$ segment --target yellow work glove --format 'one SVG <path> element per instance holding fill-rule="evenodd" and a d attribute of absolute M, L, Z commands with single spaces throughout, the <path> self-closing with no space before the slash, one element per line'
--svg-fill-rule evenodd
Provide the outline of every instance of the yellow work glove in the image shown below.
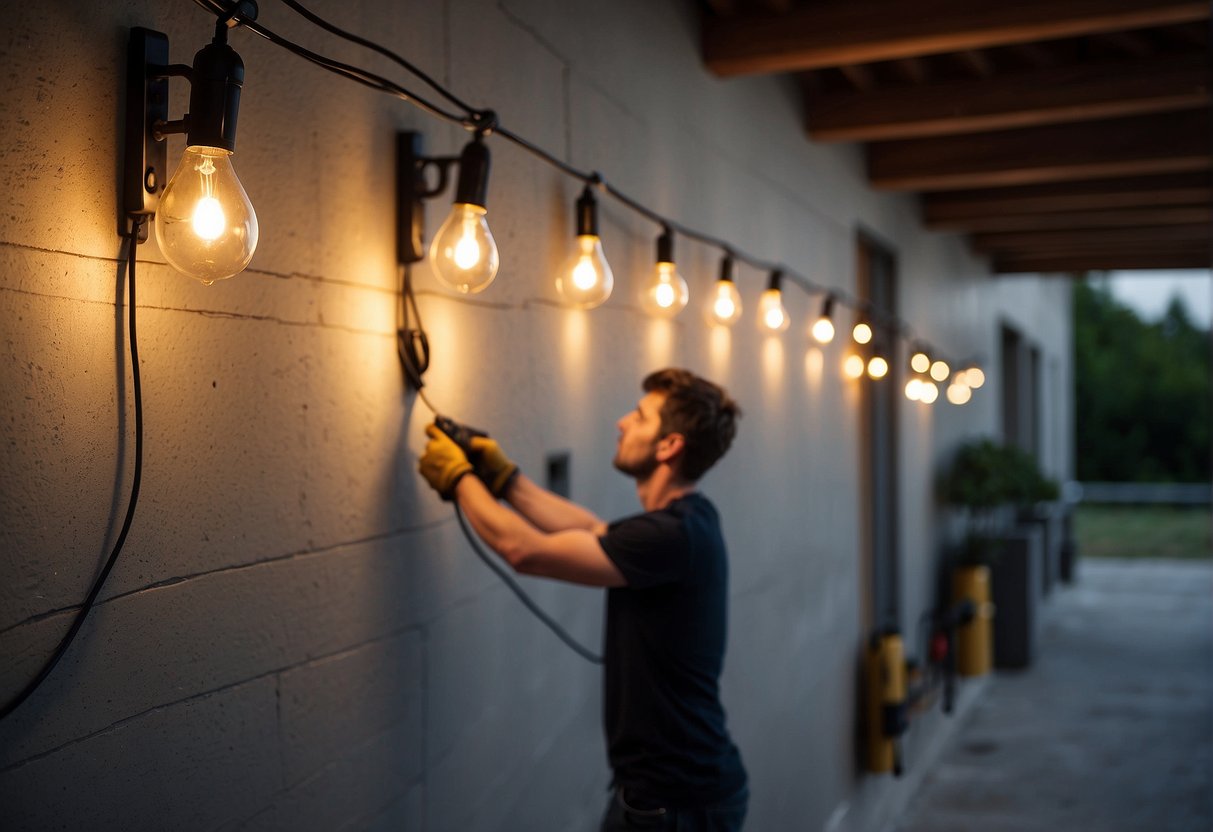
<path fill-rule="evenodd" d="M 502 498 L 510 485 L 519 472 L 519 467 L 506 456 L 497 442 L 489 437 L 471 437 L 470 444 L 476 475 L 497 499 Z"/>
<path fill-rule="evenodd" d="M 419 461 L 419 472 L 444 500 L 452 500 L 455 486 L 463 476 L 473 471 L 473 467 L 460 447 L 434 425 L 429 425 L 424 429 L 430 439 Z"/>

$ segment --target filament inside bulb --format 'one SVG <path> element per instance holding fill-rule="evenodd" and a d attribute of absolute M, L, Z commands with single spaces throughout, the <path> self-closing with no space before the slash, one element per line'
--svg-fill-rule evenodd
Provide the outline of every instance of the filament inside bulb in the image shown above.
<path fill-rule="evenodd" d="M 579 290 L 586 291 L 593 288 L 598 281 L 598 275 L 594 264 L 589 256 L 582 255 L 573 271 L 572 275 L 574 284 Z"/>
<path fill-rule="evenodd" d="M 465 223 L 463 234 L 456 244 L 453 253 L 453 261 L 458 268 L 467 270 L 476 266 L 480 259 L 480 248 L 475 237 L 474 223 Z"/>
<path fill-rule="evenodd" d="M 192 226 L 195 234 L 201 239 L 209 242 L 218 239 L 225 229 L 226 219 L 220 202 L 214 196 L 204 196 L 198 201 L 192 216 Z"/>
<path fill-rule="evenodd" d="M 675 292 L 673 286 L 667 283 L 662 283 L 657 286 L 654 291 L 654 299 L 658 306 L 668 309 L 675 301 Z"/>
<path fill-rule="evenodd" d="M 722 319 L 727 319 L 732 317 L 735 312 L 735 305 L 731 299 L 727 296 L 717 297 L 714 306 L 715 315 Z"/>

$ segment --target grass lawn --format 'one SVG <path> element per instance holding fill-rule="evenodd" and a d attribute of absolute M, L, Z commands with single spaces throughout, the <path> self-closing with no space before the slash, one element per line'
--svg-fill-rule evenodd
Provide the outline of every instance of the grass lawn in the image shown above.
<path fill-rule="evenodd" d="M 1080 557 L 1207 559 L 1213 557 L 1213 521 L 1208 507 L 1190 508 L 1142 506 L 1079 505 L 1075 515 L 1075 533 Z"/>

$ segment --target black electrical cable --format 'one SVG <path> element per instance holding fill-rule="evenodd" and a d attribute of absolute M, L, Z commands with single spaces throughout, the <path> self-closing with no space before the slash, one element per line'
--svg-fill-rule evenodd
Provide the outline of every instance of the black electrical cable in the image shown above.
<path fill-rule="evenodd" d="M 310 11 L 295 0 L 281 0 L 282 3 L 314 24 L 342 38 L 379 54 L 396 63 L 428 85 L 444 98 L 456 106 L 470 114 L 477 113 L 477 109 L 468 104 L 445 88 L 417 66 L 397 53 L 377 43 L 342 29 Z"/>
<path fill-rule="evenodd" d="M 128 242 L 127 260 L 128 280 L 128 332 L 133 382 L 135 429 L 135 451 L 131 488 L 126 514 L 118 537 L 108 558 L 66 634 L 48 661 L 26 687 L 0 709 L 0 720 L 4 719 L 19 707 L 46 679 L 66 652 L 93 606 L 127 539 L 138 501 L 142 471 L 143 441 L 143 419 L 141 385 L 136 332 L 136 252 L 140 226 L 146 219 L 132 219 L 129 234 L 124 235 Z"/>
<path fill-rule="evenodd" d="M 582 645 L 533 601 L 506 570 L 502 567 L 481 548 L 473 532 L 469 527 L 460 507 L 455 503 L 455 512 L 462 530 L 475 553 L 514 593 L 530 611 L 569 647 L 589 662 L 596 664 L 603 664 L 603 658 Z"/>
<path fill-rule="evenodd" d="M 234 19 L 238 25 L 314 64 L 347 79 L 402 99 L 433 115 L 471 130 L 479 124 L 478 113 L 474 112 L 463 115 L 452 113 L 382 76 L 312 51 L 281 36 L 255 21 L 236 15 Z M 195 4 L 213 14 L 221 16 L 229 15 L 230 11 L 212 0 L 193 0 Z"/>
<path fill-rule="evenodd" d="M 424 386 L 422 376 L 428 368 L 430 359 L 428 337 L 424 329 L 417 306 L 412 286 L 411 273 L 407 264 L 401 264 L 400 269 L 398 314 L 397 319 L 397 340 L 398 352 L 408 383 L 415 389 L 420 392 Z"/>
<path fill-rule="evenodd" d="M 429 363 L 428 339 L 422 324 L 412 288 L 410 271 L 407 264 L 400 264 L 400 297 L 397 336 L 398 350 L 406 377 L 426 406 L 438 417 L 439 412 L 425 394 L 421 377 Z M 461 528 L 474 552 L 518 596 L 522 603 L 572 649 L 587 660 L 601 665 L 603 660 L 579 643 L 553 619 L 541 609 L 497 562 L 483 551 L 474 533 L 468 526 L 457 502 L 454 507 Z"/>

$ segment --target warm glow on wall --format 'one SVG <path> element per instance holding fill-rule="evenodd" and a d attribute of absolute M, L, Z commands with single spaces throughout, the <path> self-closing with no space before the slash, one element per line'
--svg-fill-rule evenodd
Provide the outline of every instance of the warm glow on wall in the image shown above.
<path fill-rule="evenodd" d="M 852 379 L 859 379 L 864 375 L 866 367 L 863 357 L 856 354 L 848 354 L 843 361 L 843 372 L 846 377 Z"/>

